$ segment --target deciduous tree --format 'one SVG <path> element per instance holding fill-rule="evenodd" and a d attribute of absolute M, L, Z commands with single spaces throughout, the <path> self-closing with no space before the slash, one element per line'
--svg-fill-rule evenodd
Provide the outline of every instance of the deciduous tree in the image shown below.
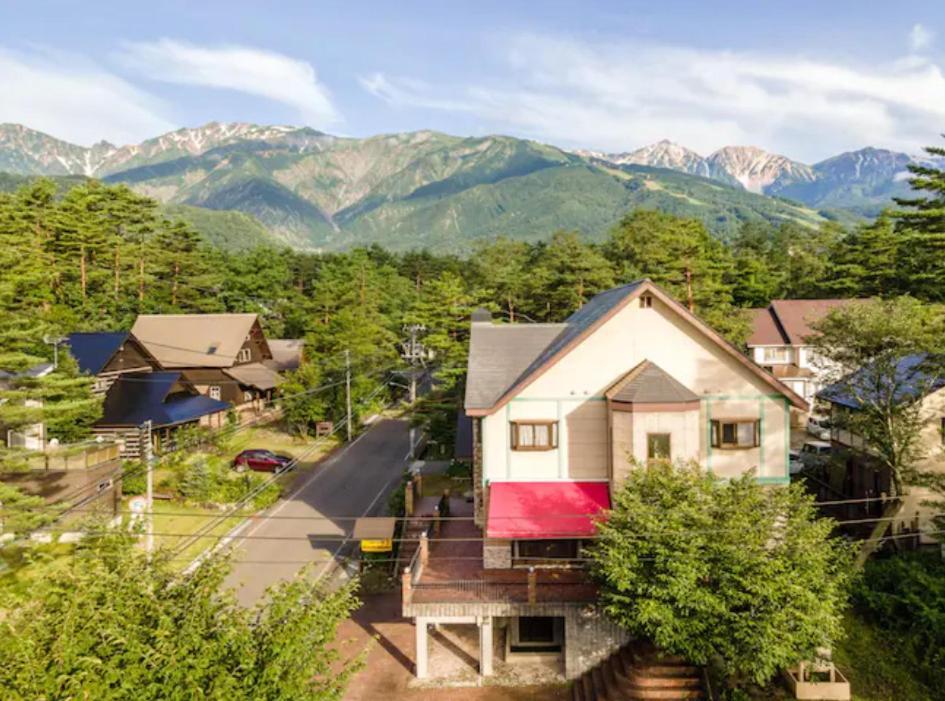
<path fill-rule="evenodd" d="M 724 483 L 693 466 L 663 463 L 632 467 L 624 485 L 614 495 L 613 509 L 599 525 L 599 537 L 590 552 L 604 612 L 633 635 L 645 637 L 663 650 L 702 665 L 717 657 L 736 680 L 766 682 L 786 667 L 813 657 L 818 647 L 831 645 L 841 636 L 841 616 L 846 604 L 849 579 L 849 552 L 831 536 L 832 522 L 817 518 L 812 498 L 798 486 L 767 488 L 759 485 L 751 474 Z"/>

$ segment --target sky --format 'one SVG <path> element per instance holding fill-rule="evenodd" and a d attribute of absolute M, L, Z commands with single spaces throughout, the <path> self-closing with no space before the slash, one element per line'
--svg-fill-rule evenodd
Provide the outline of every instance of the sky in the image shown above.
<path fill-rule="evenodd" d="M 938 140 L 945 129 L 945 0 L 725 1 L 538 1 L 358 2 L 202 0 L 152 2 L 7 0 L 0 2 L 0 122 L 20 123 L 82 146 L 104 139 L 116 144 L 135 143 L 174 129 L 215 121 L 302 125 L 343 136 L 362 137 L 382 133 L 431 129 L 459 135 L 507 134 L 570 147 L 621 153 L 667 138 L 705 155 L 725 145 L 755 145 L 808 163 L 869 145 L 913 152 Z"/>

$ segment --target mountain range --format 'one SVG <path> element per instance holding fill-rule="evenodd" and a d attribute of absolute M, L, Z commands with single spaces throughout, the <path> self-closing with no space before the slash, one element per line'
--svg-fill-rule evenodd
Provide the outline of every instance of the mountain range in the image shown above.
<path fill-rule="evenodd" d="M 718 236 L 729 236 L 745 221 L 793 222 L 814 227 L 828 219 L 851 221 L 876 214 L 892 197 L 909 191 L 903 176 L 909 155 L 869 147 L 808 165 L 753 147 L 728 146 L 706 157 L 666 140 L 629 153 L 570 152 L 544 143 L 504 136 L 462 137 L 426 131 L 357 138 L 337 137 L 306 128 L 235 123 L 211 123 L 199 128 L 184 128 L 135 145 L 117 146 L 103 142 L 84 148 L 14 123 L 0 125 L 0 171 L 22 176 L 83 176 L 124 183 L 195 219 L 213 223 L 216 242 L 228 245 L 221 227 L 238 226 L 242 245 L 256 237 L 305 249 L 335 249 L 379 243 L 396 251 L 424 246 L 440 251 L 466 251 L 479 239 L 502 234 L 525 240 L 538 240 L 558 229 L 573 229 L 599 240 L 625 212 L 641 206 L 699 218 Z M 226 221 L 198 213 L 207 210 L 227 210 L 249 215 Z"/>
<path fill-rule="evenodd" d="M 619 165 L 648 165 L 710 178 L 759 194 L 791 199 L 816 209 L 843 209 L 865 216 L 874 216 L 896 196 L 904 196 L 909 192 L 907 165 L 917 160 L 904 153 L 870 147 L 843 153 L 810 165 L 752 146 L 727 146 L 705 157 L 683 146 L 664 140 L 631 152 L 607 154 L 598 152 L 582 151 L 578 153 L 593 160 Z"/>

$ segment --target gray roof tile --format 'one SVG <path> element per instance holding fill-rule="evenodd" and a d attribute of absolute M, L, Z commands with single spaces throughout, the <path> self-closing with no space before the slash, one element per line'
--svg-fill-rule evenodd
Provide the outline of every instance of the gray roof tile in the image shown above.
<path fill-rule="evenodd" d="M 612 387 L 607 393 L 608 398 L 620 402 L 647 403 L 673 403 L 699 401 L 700 397 L 690 390 L 658 366 L 647 359 L 639 364 Z"/>
<path fill-rule="evenodd" d="M 511 388 L 538 370 L 569 344 L 595 324 L 641 284 L 642 280 L 602 292 L 593 298 L 561 324 L 533 324 L 495 325 L 488 323 L 472 323 L 465 403 L 465 409 L 490 408 Z"/>

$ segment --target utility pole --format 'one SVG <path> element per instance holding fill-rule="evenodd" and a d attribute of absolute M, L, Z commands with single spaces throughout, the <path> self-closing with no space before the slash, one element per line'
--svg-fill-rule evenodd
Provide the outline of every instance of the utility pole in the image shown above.
<path fill-rule="evenodd" d="M 347 439 L 349 443 L 352 439 L 352 415 L 351 392 L 351 376 L 350 351 L 346 349 L 345 354 L 346 378 L 345 382 L 346 386 L 346 421 Z"/>
<path fill-rule="evenodd" d="M 58 346 L 64 343 L 69 339 L 62 337 L 58 337 L 44 336 L 43 339 L 46 344 L 53 346 L 54 352 L 54 369 L 58 369 Z"/>
<path fill-rule="evenodd" d="M 418 334 L 426 330 L 426 327 L 422 324 L 412 324 L 404 326 L 404 331 L 409 334 L 409 339 L 402 343 L 402 358 L 411 366 L 409 388 L 409 400 L 411 405 L 415 403 L 417 392 L 417 379 L 418 373 L 416 367 L 423 364 L 427 356 L 427 352 L 423 345 L 418 339 Z"/>
<path fill-rule="evenodd" d="M 142 424 L 139 433 L 139 443 L 146 466 L 146 497 L 147 525 L 145 547 L 149 558 L 154 550 L 153 482 L 153 453 L 152 434 L 153 422 L 149 419 Z"/>

